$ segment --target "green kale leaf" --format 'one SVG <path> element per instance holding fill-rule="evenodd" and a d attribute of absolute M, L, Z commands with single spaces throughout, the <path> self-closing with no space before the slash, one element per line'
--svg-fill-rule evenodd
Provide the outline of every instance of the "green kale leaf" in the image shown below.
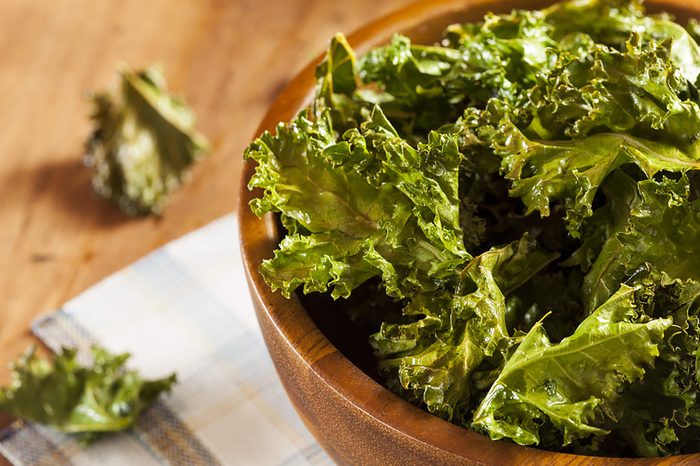
<path fill-rule="evenodd" d="M 169 194 L 179 187 L 188 174 L 188 168 L 208 151 L 208 142 L 194 127 L 194 116 L 182 101 L 167 92 L 165 80 L 155 67 L 136 72 L 121 70 L 121 85 L 118 95 L 99 93 L 92 96 L 94 130 L 87 144 L 87 160 L 95 169 L 93 186 L 97 194 L 114 202 L 130 215 L 153 213 L 160 214 L 167 202 Z"/>
<path fill-rule="evenodd" d="M 689 99 L 693 86 L 683 76 L 679 67 L 671 60 L 670 43 L 654 44 L 643 44 L 639 35 L 633 35 L 622 52 L 600 44 L 592 44 L 577 53 L 560 52 L 556 66 L 546 76 L 541 74 L 537 85 L 532 89 L 529 98 L 534 108 L 534 117 L 527 130 L 545 139 L 561 139 L 567 137 L 581 137 L 593 132 L 627 132 L 650 139 L 663 139 L 686 147 L 698 139 L 700 128 L 700 107 L 698 103 Z"/>
<path fill-rule="evenodd" d="M 461 123 L 463 131 L 480 133 L 473 137 L 480 144 L 489 143 L 495 154 L 502 158 L 501 168 L 506 178 L 513 181 L 509 195 L 521 198 L 529 213 L 538 210 L 542 216 L 549 216 L 551 203 L 558 200 L 564 202 L 568 227 L 572 236 L 578 237 L 582 220 L 591 216 L 594 197 L 605 178 L 614 170 L 626 164 L 636 164 L 649 179 L 662 170 L 681 173 L 700 168 L 700 147 L 694 143 L 686 152 L 674 145 L 636 137 L 626 133 L 601 133 L 573 140 L 559 141 L 537 140 L 528 138 L 507 116 L 499 119 L 505 110 L 500 104 L 493 101 L 485 111 L 469 111 Z"/>
<path fill-rule="evenodd" d="M 136 371 L 124 369 L 129 354 L 112 355 L 100 347 L 92 347 L 93 366 L 89 367 L 81 365 L 74 350 L 66 349 L 49 360 L 39 357 L 33 347 L 12 366 L 12 379 L 9 386 L 0 390 L 0 410 L 14 416 L 47 425 L 64 433 L 77 434 L 82 444 L 87 445 L 104 433 L 124 430 L 132 426 L 140 413 L 145 409 L 163 392 L 169 391 L 176 380 L 174 374 L 160 380 L 144 380 Z"/>
<path fill-rule="evenodd" d="M 596 424 L 605 411 L 606 403 L 616 398 L 623 383 L 640 379 L 644 374 L 644 367 L 651 365 L 659 353 L 657 346 L 661 342 L 664 332 L 672 323 L 671 319 L 660 318 L 644 322 L 636 322 L 635 289 L 623 284 L 619 291 L 581 323 L 574 333 L 557 344 L 551 344 L 540 322 L 534 325 L 509 359 L 474 414 L 473 425 L 478 429 L 488 433 L 492 439 L 509 438 L 522 445 L 539 444 L 542 425 L 550 426 L 560 432 L 563 445 L 569 445 L 574 439 L 607 433 Z"/>
<path fill-rule="evenodd" d="M 692 450 L 700 432 L 700 410 L 697 406 L 697 397 L 700 390 L 697 359 L 700 342 L 699 314 L 700 308 L 700 283 L 693 280 L 672 279 L 666 274 L 657 272 L 651 265 L 647 265 L 635 275 L 632 281 L 642 286 L 640 296 L 641 309 L 647 317 L 671 317 L 674 323 L 665 331 L 663 340 L 659 345 L 660 354 L 653 368 L 649 369 L 643 379 L 631 385 L 615 403 L 612 410 L 616 422 L 609 424 L 613 437 L 625 439 L 633 447 L 636 454 L 642 456 L 659 456 L 686 453 Z"/>
<path fill-rule="evenodd" d="M 501 248 L 495 248 L 473 259 L 461 272 L 452 292 L 444 289 L 418 295 L 403 309 L 407 322 L 382 324 L 380 331 L 371 337 L 371 343 L 379 360 L 380 370 L 388 375 L 390 387 L 417 403 L 425 405 L 429 411 L 448 419 L 466 419 L 469 397 L 472 390 L 470 376 L 485 358 L 500 355 L 502 343 L 509 338 L 506 322 L 505 295 L 516 289 L 557 257 L 557 253 L 549 253 L 541 249 L 531 237 L 525 235 L 521 239 Z"/>
<path fill-rule="evenodd" d="M 280 124 L 275 134 L 265 133 L 248 147 L 245 158 L 258 164 L 248 186 L 258 191 L 250 206 L 258 216 L 275 213 L 284 230 L 275 254 L 259 266 L 269 287 L 289 297 L 298 288 L 347 300 L 310 308 L 321 326 L 331 329 L 334 316 L 352 323 L 365 357 L 373 349 L 377 367 L 362 367 L 405 399 L 445 419 L 501 439 L 570 453 L 652 456 L 697 452 L 700 435 L 699 304 L 700 284 L 700 52 L 697 22 L 683 27 L 666 14 L 647 15 L 640 0 L 566 0 L 541 10 L 486 15 L 482 21 L 449 26 L 438 44 L 420 45 L 399 34 L 386 44 L 357 57 L 342 34 L 332 38 L 326 59 L 318 66 L 315 93 L 310 105 L 289 124 Z"/>
<path fill-rule="evenodd" d="M 585 277 L 584 288 L 588 309 L 594 309 L 609 297 L 616 283 L 622 282 L 646 262 L 672 278 L 700 280 L 700 260 L 694 252 L 697 243 L 700 239 L 700 201 L 689 201 L 689 181 L 684 175 L 676 181 L 667 178 L 662 181 L 646 180 L 637 183 L 623 182 L 611 189 L 621 190 L 625 185 L 627 192 L 623 194 L 629 206 L 628 216 L 616 218 L 617 226 L 612 229 L 590 271 Z"/>
<path fill-rule="evenodd" d="M 671 42 L 671 56 L 689 82 L 695 83 L 700 73 L 700 48 L 693 38 L 684 27 L 676 23 L 667 15 L 645 16 L 641 0 L 588 0 L 586 1 L 568 1 L 557 3 L 543 11 L 547 22 L 551 24 L 556 32 L 556 37 L 561 38 L 573 33 L 586 33 L 596 42 L 623 50 L 631 34 L 640 34 L 644 44 Z"/>
<path fill-rule="evenodd" d="M 278 126 L 276 135 L 265 134 L 248 148 L 246 157 L 258 161 L 258 167 L 248 186 L 264 188 L 263 197 L 254 200 L 251 205 L 255 213 L 279 212 L 300 226 L 298 231 L 285 239 L 273 258 L 262 263 L 261 272 L 272 288 L 281 290 L 287 295 L 303 283 L 305 292 L 324 291 L 332 286 L 334 297 L 348 296 L 354 288 L 373 276 L 381 276 L 391 297 L 405 298 L 417 291 L 434 289 L 445 272 L 471 258 L 465 248 L 459 221 L 459 200 L 457 196 L 457 180 L 460 157 L 455 136 L 433 132 L 426 142 L 413 147 L 400 138 L 378 106 L 359 128 L 346 132 L 339 141 L 335 137 L 329 111 L 325 111 L 320 119 L 312 122 L 302 115 L 288 126 Z"/>

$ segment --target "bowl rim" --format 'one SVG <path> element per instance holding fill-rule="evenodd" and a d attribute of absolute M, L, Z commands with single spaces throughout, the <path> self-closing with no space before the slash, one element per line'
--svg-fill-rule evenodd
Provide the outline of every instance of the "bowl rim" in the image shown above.
<path fill-rule="evenodd" d="M 584 460 L 586 464 L 672 464 L 700 462 L 700 453 L 656 458 L 635 458 L 599 457 L 556 452 L 523 446 L 507 441 L 494 441 L 484 435 L 441 419 L 419 408 L 395 394 L 371 378 L 338 351 L 311 319 L 295 294 L 291 299 L 284 299 L 280 293 L 271 291 L 257 271 L 262 260 L 269 258 L 276 246 L 276 224 L 270 213 L 259 219 L 249 208 L 249 202 L 261 194 L 261 189 L 248 190 L 247 184 L 255 169 L 256 163 L 244 160 L 237 210 L 240 250 L 251 295 L 261 306 L 257 308 L 258 318 L 265 317 L 286 343 L 309 369 L 345 400 L 381 424 L 415 441 L 440 450 L 460 461 L 471 461 L 485 464 L 493 462 L 498 463 L 509 459 L 537 463 L 568 463 Z M 431 0 L 410 4 L 365 25 L 348 35 L 347 40 L 358 56 L 387 41 L 393 33 L 419 27 L 422 21 L 451 13 L 457 14 L 468 9 L 505 10 L 504 4 L 530 3 L 530 8 L 555 1 L 503 2 L 496 0 Z M 315 83 L 315 68 L 325 56 L 325 50 L 297 73 L 276 97 L 257 128 L 255 137 L 267 131 L 274 133 L 277 123 L 289 121 L 310 102 Z M 681 0 L 648 0 L 646 4 L 660 10 L 665 7 L 682 8 Z M 358 396 L 355 390 L 359 385 L 377 397 Z M 692 0 L 683 4 L 695 3 L 700 10 L 697 0 Z M 339 372 L 347 376 L 340 378 L 336 376 Z M 333 365 L 323 363 L 330 358 Z M 418 422 L 422 428 L 415 428 Z M 461 436 L 464 440 L 455 442 Z"/>

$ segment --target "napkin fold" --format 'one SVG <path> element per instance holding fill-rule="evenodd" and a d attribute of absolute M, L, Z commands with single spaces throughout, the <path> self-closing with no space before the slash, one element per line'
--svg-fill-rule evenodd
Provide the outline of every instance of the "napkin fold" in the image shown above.
<path fill-rule="evenodd" d="M 134 429 L 105 437 L 86 449 L 81 449 L 72 437 L 31 422 L 17 421 L 0 434 L 0 452 L 15 465 L 213 465 L 217 464 L 254 465 L 329 465 L 333 463 L 302 424 L 285 394 L 263 342 L 249 295 L 239 249 L 237 221 L 232 213 L 157 250 L 139 261 L 106 279 L 64 305 L 61 310 L 35 321 L 32 332 L 54 352 L 64 346 L 77 348 L 82 358 L 89 358 L 89 347 L 96 342 L 110 351 L 131 353 L 130 366 L 139 370 L 147 378 L 158 378 L 177 371 L 178 380 L 171 394 L 163 396 L 140 416 Z"/>

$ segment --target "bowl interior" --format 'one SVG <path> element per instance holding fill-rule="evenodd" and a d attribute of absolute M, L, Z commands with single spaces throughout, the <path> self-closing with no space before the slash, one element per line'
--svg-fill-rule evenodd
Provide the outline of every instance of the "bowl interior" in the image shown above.
<path fill-rule="evenodd" d="M 256 270 L 262 260 L 270 257 L 281 237 L 281 225 L 271 215 L 261 220 L 251 215 L 247 204 L 251 199 L 260 195 L 259 191 L 250 192 L 243 187 L 239 212 L 241 224 L 244 259 L 248 265 L 253 292 L 264 306 L 268 315 L 293 344 L 297 341 L 292 328 L 300 326 L 306 331 L 321 332 L 330 343 L 328 347 L 338 350 L 359 369 L 381 385 L 381 379 L 377 374 L 375 360 L 368 342 L 368 336 L 379 328 L 371 324 L 355 325 L 341 308 L 346 304 L 341 301 L 333 301 L 328 295 L 314 294 L 305 296 L 299 292 L 294 300 L 288 301 L 269 291 Z M 439 0 L 414 4 L 347 37 L 358 54 L 362 54 L 371 48 L 388 42 L 395 31 L 405 34 L 415 43 L 431 44 L 440 40 L 442 31 L 450 24 L 480 20 L 487 12 L 504 13 L 516 8 L 536 9 L 554 2 L 545 0 L 526 1 L 510 0 Z M 304 70 L 277 99 L 261 124 L 258 132 L 273 131 L 278 121 L 288 121 L 309 102 L 314 84 L 314 69 L 321 56 Z M 649 13 L 669 12 L 683 25 L 689 17 L 700 17 L 700 1 L 659 0 L 646 2 L 647 9 Z M 243 179 L 246 184 L 255 167 L 247 162 Z M 506 443 L 501 448 L 508 450 L 513 446 Z M 416 434 L 416 438 L 424 435 L 424 441 L 428 440 L 427 434 Z M 549 454 L 560 458 L 571 455 Z M 453 434 L 453 430 L 446 429 L 444 433 Z M 301 351 L 302 357 L 308 356 Z"/>
<path fill-rule="evenodd" d="M 329 295 L 315 293 L 307 296 L 298 291 L 297 296 L 313 321 L 334 346 L 360 369 L 380 384 L 382 380 L 377 372 L 375 360 L 368 342 L 369 335 L 379 330 L 379 326 L 370 323 L 353 321 L 343 309 L 348 305 L 342 301 L 334 301 Z M 537 9 L 546 6 L 554 2 L 545 0 L 535 1 L 511 1 L 502 2 L 484 1 L 463 2 L 454 9 L 447 9 L 419 24 L 406 26 L 397 32 L 407 35 L 414 43 L 431 44 L 440 41 L 445 27 L 454 23 L 480 21 L 486 12 L 505 13 L 515 8 Z M 647 10 L 651 13 L 666 12 L 672 14 L 682 25 L 691 17 L 698 17 L 700 10 L 699 2 L 689 2 L 685 4 L 673 1 L 647 2 Z M 385 37 L 378 40 L 374 46 L 387 42 L 391 37 Z M 368 46 L 363 44 L 358 48 L 361 54 Z M 368 287 L 376 286 L 375 282 L 363 285 Z"/>

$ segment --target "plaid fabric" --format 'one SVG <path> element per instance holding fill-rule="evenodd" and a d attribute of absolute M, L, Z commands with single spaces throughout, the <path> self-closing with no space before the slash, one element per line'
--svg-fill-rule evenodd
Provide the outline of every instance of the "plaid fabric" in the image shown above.
<path fill-rule="evenodd" d="M 174 371 L 178 372 L 178 383 L 171 394 L 163 397 L 142 415 L 133 430 L 105 437 L 87 449 L 81 450 L 73 438 L 32 423 L 18 421 L 0 434 L 0 452 L 15 465 L 149 465 L 154 464 L 195 465 L 205 464 L 304 465 L 333 464 L 302 424 L 284 393 L 260 334 L 249 297 L 238 247 L 238 234 L 235 216 L 229 215 L 160 249 L 100 283 L 66 304 L 60 311 L 36 321 L 32 331 L 54 351 L 62 347 L 77 347 L 83 359 L 88 360 L 88 348 L 96 342 L 114 352 L 129 351 L 132 355 L 131 364 L 147 377 L 160 377 Z"/>

